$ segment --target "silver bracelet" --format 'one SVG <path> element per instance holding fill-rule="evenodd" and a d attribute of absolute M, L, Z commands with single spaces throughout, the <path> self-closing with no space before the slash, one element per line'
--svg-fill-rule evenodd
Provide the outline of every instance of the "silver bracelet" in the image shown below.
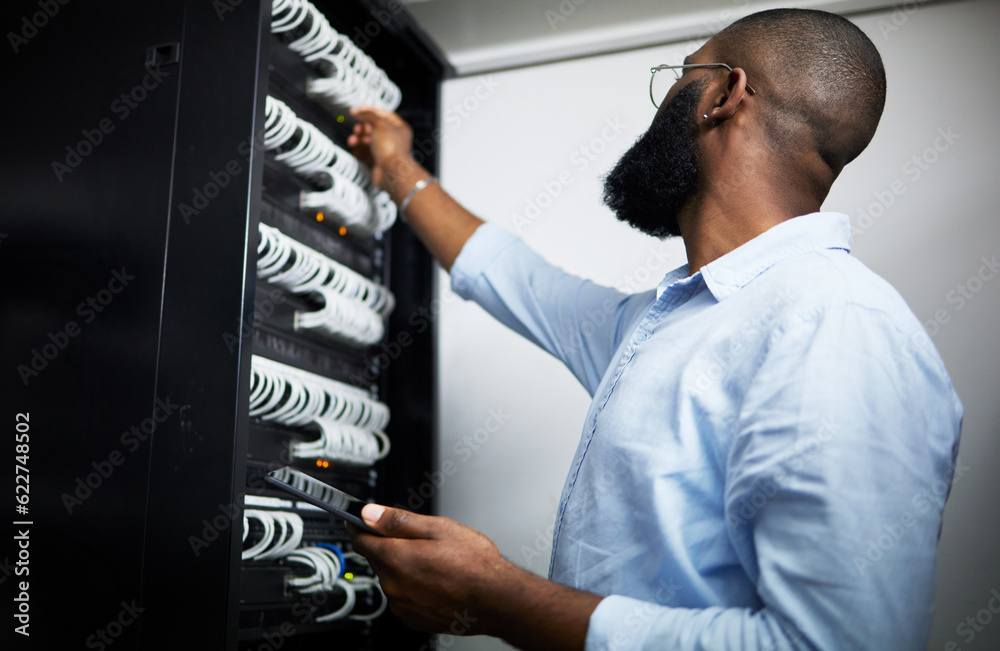
<path fill-rule="evenodd" d="M 405 213 L 411 200 L 417 193 L 428 185 L 433 182 L 438 182 L 438 179 L 432 176 L 429 176 L 418 181 L 402 201 L 399 207 L 399 213 L 402 219 L 405 221 L 406 217 Z"/>

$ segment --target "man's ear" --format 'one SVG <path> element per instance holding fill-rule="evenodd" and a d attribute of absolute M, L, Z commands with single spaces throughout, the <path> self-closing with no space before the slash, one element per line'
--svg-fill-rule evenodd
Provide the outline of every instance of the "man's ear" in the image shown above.
<path fill-rule="evenodd" d="M 724 93 L 720 94 L 716 101 L 716 105 L 708 112 L 708 118 L 713 126 L 725 121 L 734 116 L 748 91 L 746 83 L 747 79 L 745 71 L 740 68 L 735 68 L 728 74 L 727 85 Z"/>

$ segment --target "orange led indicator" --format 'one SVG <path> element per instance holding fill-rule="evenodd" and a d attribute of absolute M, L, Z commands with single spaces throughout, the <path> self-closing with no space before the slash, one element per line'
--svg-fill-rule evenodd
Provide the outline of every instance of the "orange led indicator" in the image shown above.
<path fill-rule="evenodd" d="M 338 231 L 340 236 L 344 236 L 347 234 L 347 230 L 346 226 L 341 226 Z"/>
<path fill-rule="evenodd" d="M 316 214 L 316 218 L 317 222 L 322 222 L 324 219 L 324 215 L 321 211 Z"/>

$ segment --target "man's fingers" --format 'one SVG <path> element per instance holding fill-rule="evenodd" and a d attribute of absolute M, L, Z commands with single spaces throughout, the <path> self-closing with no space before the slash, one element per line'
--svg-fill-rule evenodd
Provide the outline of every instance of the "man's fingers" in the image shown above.
<path fill-rule="evenodd" d="M 405 125 L 405 121 L 395 112 L 372 106 L 361 106 L 350 109 L 350 113 L 356 120 L 373 124 L 380 122 L 384 122 L 394 126 L 400 126 Z"/>
<path fill-rule="evenodd" d="M 368 559 L 374 569 L 378 572 L 377 564 L 381 556 L 383 544 L 387 540 L 378 536 L 365 532 L 351 523 L 345 523 L 352 542 L 353 550 Z"/>
<path fill-rule="evenodd" d="M 399 538 L 435 538 L 441 523 L 441 519 L 430 516 L 419 515 L 411 512 L 375 504 L 367 504 L 362 511 L 362 517 L 369 526 L 385 536 Z"/>
<path fill-rule="evenodd" d="M 351 150 L 353 155 L 360 160 L 370 166 L 374 166 L 375 160 L 371 150 L 371 137 L 355 133 L 348 136 L 347 141 L 348 146 Z"/>
<path fill-rule="evenodd" d="M 350 109 L 350 114 L 357 120 L 362 123 L 374 123 L 381 120 L 387 120 L 389 113 L 376 107 L 368 106 L 361 106 Z"/>

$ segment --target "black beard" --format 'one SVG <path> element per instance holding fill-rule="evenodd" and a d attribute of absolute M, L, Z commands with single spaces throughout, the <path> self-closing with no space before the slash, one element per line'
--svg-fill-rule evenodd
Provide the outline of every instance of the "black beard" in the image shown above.
<path fill-rule="evenodd" d="M 707 84 L 702 79 L 686 85 L 668 104 L 647 130 L 619 160 L 605 178 L 603 202 L 616 213 L 617 218 L 644 233 L 659 238 L 682 235 L 677 218 L 680 211 L 696 193 L 698 186 L 697 143 L 695 139 L 697 128 L 696 108 Z"/>

